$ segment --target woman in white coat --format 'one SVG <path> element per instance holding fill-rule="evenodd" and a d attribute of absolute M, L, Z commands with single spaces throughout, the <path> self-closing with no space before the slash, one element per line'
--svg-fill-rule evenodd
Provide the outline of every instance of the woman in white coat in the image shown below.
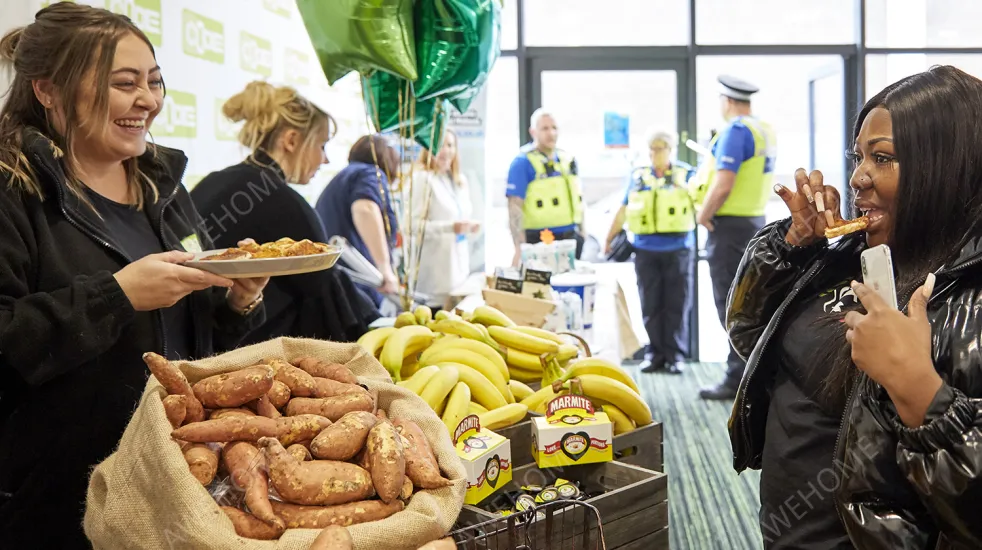
<path fill-rule="evenodd" d="M 445 306 L 451 292 L 465 282 L 470 273 L 470 250 L 467 235 L 477 233 L 480 229 L 480 224 L 472 219 L 472 205 L 466 179 L 460 172 L 457 134 L 448 128 L 439 151 L 435 156 L 425 148 L 421 153 L 412 178 L 411 203 L 412 228 L 405 228 L 411 232 L 414 244 L 411 250 L 420 262 L 415 290 L 417 294 L 429 296 L 428 306 Z M 416 243 L 421 232 L 423 236 L 421 251 Z"/>

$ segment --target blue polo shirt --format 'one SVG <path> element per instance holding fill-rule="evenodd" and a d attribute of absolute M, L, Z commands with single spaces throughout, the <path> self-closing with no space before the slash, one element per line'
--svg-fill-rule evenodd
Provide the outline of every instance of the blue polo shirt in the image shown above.
<path fill-rule="evenodd" d="M 528 185 L 536 179 L 535 168 L 526 155 L 535 148 L 531 143 L 522 148 L 511 164 L 508 174 L 506 190 L 506 197 L 517 197 L 524 200 L 527 192 Z M 553 233 L 557 234 L 575 229 L 575 224 L 547 228 Z M 571 163 L 571 175 L 578 175 L 575 158 Z M 561 173 L 555 170 L 547 174 L 547 177 L 557 176 Z M 558 154 L 554 154 L 553 163 L 558 164 L 559 159 Z M 544 153 L 535 152 L 544 159 L 549 160 Z"/>
<path fill-rule="evenodd" d="M 693 248 L 695 244 L 695 230 L 682 235 L 662 235 L 658 234 L 640 235 L 630 234 L 632 244 L 635 248 L 651 252 L 670 252 Z M 650 190 L 650 187 L 642 183 L 635 177 L 636 171 L 632 171 L 632 173 L 628 178 L 623 204 L 627 206 L 630 193 L 634 190 Z M 686 182 L 693 176 L 694 170 L 690 165 L 676 160 L 672 165 L 674 170 L 686 170 Z M 659 176 L 652 167 L 648 169 L 657 177 Z"/>
<path fill-rule="evenodd" d="M 712 149 L 717 169 L 722 170 L 738 171 L 742 163 L 752 158 L 755 152 L 755 142 L 752 132 L 743 121 L 743 117 L 738 117 L 722 130 Z M 767 167 L 765 171 L 773 171 L 773 159 L 768 159 Z"/>

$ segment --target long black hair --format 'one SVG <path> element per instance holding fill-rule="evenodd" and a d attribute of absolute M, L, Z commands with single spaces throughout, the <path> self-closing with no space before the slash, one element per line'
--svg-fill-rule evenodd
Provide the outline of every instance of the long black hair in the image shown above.
<path fill-rule="evenodd" d="M 874 108 L 884 107 L 891 116 L 894 149 L 900 172 L 892 219 L 893 226 L 888 240 L 896 274 L 898 299 L 902 307 L 928 274 L 956 257 L 975 230 L 982 213 L 982 81 L 952 66 L 935 66 L 929 70 L 903 79 L 890 85 L 868 101 L 858 115 L 854 127 L 854 139 L 858 137 L 863 122 Z M 833 319 L 825 318 L 823 324 L 834 329 L 833 341 L 823 347 L 825 356 L 818 359 L 832 367 L 824 382 L 824 405 L 840 411 L 857 370 L 851 361 L 851 347 L 845 341 L 845 328 L 840 322 L 844 312 Z"/>

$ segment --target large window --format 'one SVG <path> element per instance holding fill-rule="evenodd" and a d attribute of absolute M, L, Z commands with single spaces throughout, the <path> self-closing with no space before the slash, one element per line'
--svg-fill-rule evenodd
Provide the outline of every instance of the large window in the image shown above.
<path fill-rule="evenodd" d="M 504 6 L 502 10 L 501 47 L 502 50 L 515 50 L 518 46 L 518 6 L 516 0 L 509 0 L 504 2 Z"/>
<path fill-rule="evenodd" d="M 706 45 L 733 44 L 785 44 L 789 45 L 810 44 L 851 44 L 855 42 L 854 0 L 696 0 L 696 43 Z"/>
<path fill-rule="evenodd" d="M 982 2 L 975 0 L 866 0 L 866 43 L 868 47 L 877 48 L 971 47 L 982 47 Z"/>
<path fill-rule="evenodd" d="M 517 137 L 520 133 L 519 108 L 518 65 L 515 57 L 503 57 L 498 59 L 490 75 L 485 93 L 487 94 L 487 124 L 485 137 L 486 145 L 486 172 L 487 190 L 490 195 L 488 203 L 497 206 L 505 206 L 505 186 L 508 169 L 520 146 Z"/>
<path fill-rule="evenodd" d="M 952 65 L 976 77 L 982 77 L 982 54 L 947 55 L 941 54 L 871 54 L 866 56 L 866 98 L 868 99 L 890 84 L 910 75 L 923 71 L 935 65 Z"/>
<path fill-rule="evenodd" d="M 594 0 L 526 0 L 524 4 L 525 12 L 525 40 L 527 46 L 654 46 L 683 45 L 688 43 L 688 0 L 608 0 L 601 2 Z"/>

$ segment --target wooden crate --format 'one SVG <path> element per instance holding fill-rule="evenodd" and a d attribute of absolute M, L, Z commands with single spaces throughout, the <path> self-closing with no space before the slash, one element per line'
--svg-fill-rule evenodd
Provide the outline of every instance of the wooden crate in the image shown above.
<path fill-rule="evenodd" d="M 664 472 L 663 459 L 663 425 L 657 421 L 648 425 L 614 437 L 613 447 L 615 460 L 659 472 Z M 496 432 L 511 441 L 512 464 L 516 467 L 526 465 L 534 462 L 531 451 L 532 414 L 521 422 L 509 427 L 496 430 Z"/>
<path fill-rule="evenodd" d="M 560 478 L 578 481 L 587 492 L 603 490 L 603 494 L 584 501 L 598 509 L 605 544 L 608 549 L 625 548 L 643 548 L 647 550 L 668 550 L 668 498 L 667 478 L 665 474 L 618 462 L 609 462 L 560 468 L 540 469 L 533 464 L 517 467 L 512 481 L 485 503 L 504 504 L 509 500 L 508 492 L 517 491 L 525 484 L 548 485 Z M 599 539 L 598 520 L 584 508 L 570 507 L 563 510 L 550 511 L 532 523 L 528 533 L 534 550 L 553 548 L 595 548 Z M 458 520 L 458 526 L 475 525 L 494 520 L 501 530 L 493 529 L 479 547 L 491 550 L 504 550 L 517 540 L 522 544 L 526 535 L 523 525 L 478 507 L 465 505 Z"/>

